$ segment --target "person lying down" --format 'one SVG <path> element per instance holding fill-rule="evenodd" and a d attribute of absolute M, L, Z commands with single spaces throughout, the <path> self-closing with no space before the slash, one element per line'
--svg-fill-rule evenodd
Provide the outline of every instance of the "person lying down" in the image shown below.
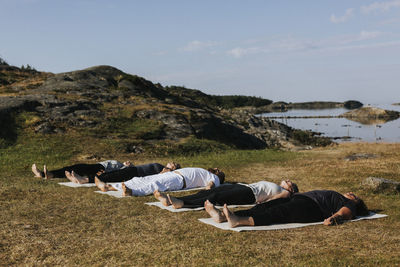
<path fill-rule="evenodd" d="M 238 184 L 226 184 L 223 186 L 197 192 L 197 193 L 181 197 L 173 197 L 168 194 L 165 194 L 156 190 L 154 193 L 155 198 L 159 200 L 164 206 L 171 206 L 176 209 L 183 208 L 192 208 L 203 207 L 206 200 L 215 205 L 243 205 L 261 203 L 279 198 L 285 198 L 290 197 L 293 193 L 297 193 L 298 189 L 297 185 L 289 180 L 283 180 L 279 185 L 266 181 L 260 181 L 256 183 L 248 184 L 236 183 Z"/>
<path fill-rule="evenodd" d="M 98 188 L 103 192 L 110 191 L 122 191 L 122 196 L 141 196 L 150 195 L 157 190 L 161 192 L 166 191 L 184 190 L 186 189 L 202 187 L 210 188 L 217 187 L 224 182 L 225 174 L 217 168 L 210 169 L 206 170 L 201 168 L 181 168 L 181 169 L 154 175 L 142 177 L 135 177 L 125 182 L 113 184 L 107 184 L 96 177 L 95 182 Z"/>
<path fill-rule="evenodd" d="M 124 168 L 107 172 L 103 172 L 96 175 L 98 179 L 105 183 L 118 182 L 122 182 L 130 179 L 133 177 L 142 177 L 149 176 L 160 173 L 163 173 L 181 168 L 180 164 L 175 162 L 170 162 L 165 166 L 158 163 L 153 163 L 141 165 L 133 166 L 134 165 Z M 74 171 L 69 172 L 65 170 L 65 176 L 72 182 L 82 184 L 94 182 L 94 176 L 92 180 L 88 177 L 84 177 L 80 175 Z"/>
<path fill-rule="evenodd" d="M 205 201 L 205 209 L 215 222 L 220 223 L 227 221 L 230 227 L 245 226 L 259 226 L 277 224 L 323 222 L 324 225 L 336 225 L 359 216 L 369 215 L 369 211 L 363 200 L 359 198 L 351 192 L 343 194 L 329 190 L 315 190 L 307 192 L 295 194 L 290 198 L 282 198 L 259 204 L 250 209 L 231 212 L 225 203 L 222 211 L 218 209 L 209 201 Z"/>
<path fill-rule="evenodd" d="M 94 177 L 102 173 L 106 173 L 134 166 L 130 161 L 120 162 L 116 160 L 108 160 L 92 164 L 81 163 L 67 166 L 57 169 L 52 170 L 48 170 L 46 165 L 43 166 L 43 171 L 39 170 L 35 163 L 32 165 L 31 169 L 35 176 L 36 177 L 47 179 L 52 178 L 67 178 L 65 173 L 69 173 L 73 172 L 79 174 L 80 176 L 84 176 L 88 179 L 87 182 L 94 183 Z"/>

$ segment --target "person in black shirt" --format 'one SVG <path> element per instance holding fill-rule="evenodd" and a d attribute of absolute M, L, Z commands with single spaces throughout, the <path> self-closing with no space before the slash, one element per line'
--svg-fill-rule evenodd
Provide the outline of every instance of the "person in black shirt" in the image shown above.
<path fill-rule="evenodd" d="M 66 178 L 66 172 L 70 173 L 73 172 L 79 174 L 80 176 L 84 176 L 89 178 L 89 182 L 94 182 L 94 176 L 109 172 L 126 168 L 134 166 L 130 161 L 120 162 L 116 160 L 108 160 L 100 162 L 88 164 L 86 163 L 82 163 L 66 166 L 58 169 L 48 170 L 45 164 L 43 168 L 43 171 L 39 170 L 35 163 L 33 164 L 31 169 L 35 176 L 46 179 L 53 178 Z"/>
<path fill-rule="evenodd" d="M 255 226 L 276 224 L 289 223 L 303 223 L 324 221 L 324 225 L 333 225 L 341 223 L 344 220 L 349 220 L 358 215 L 367 215 L 369 212 L 364 202 L 351 192 L 344 194 L 329 190 L 315 190 L 304 193 L 295 194 L 290 198 L 278 199 L 257 205 L 248 210 L 243 210 L 232 213 L 225 204 L 222 212 L 216 209 L 213 204 L 208 201 L 205 204 L 205 209 L 216 222 L 222 222 L 227 221 L 231 227 L 242 226 Z"/>
<path fill-rule="evenodd" d="M 101 181 L 106 183 L 115 182 L 123 182 L 131 179 L 134 177 L 143 177 L 160 173 L 162 173 L 174 170 L 181 168 L 180 164 L 174 162 L 170 162 L 165 166 L 158 163 L 154 163 L 135 166 L 131 166 L 121 169 L 109 172 L 104 172 L 100 174 L 95 175 L 93 179 L 90 177 L 83 177 L 74 171 L 70 172 L 66 171 L 65 174 L 68 179 L 73 182 L 81 184 L 88 183 L 94 183 L 94 178 L 98 178 Z"/>

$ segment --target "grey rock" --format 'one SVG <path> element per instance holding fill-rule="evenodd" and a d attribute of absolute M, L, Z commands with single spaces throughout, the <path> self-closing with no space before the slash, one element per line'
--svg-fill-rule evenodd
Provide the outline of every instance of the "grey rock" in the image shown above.
<path fill-rule="evenodd" d="M 144 149 L 141 147 L 136 145 L 128 144 L 126 147 L 126 152 L 130 153 L 139 154 L 143 153 Z"/>
<path fill-rule="evenodd" d="M 39 133 L 46 134 L 54 133 L 55 131 L 55 127 L 50 124 L 51 123 L 46 122 L 42 124 L 41 124 L 36 127 L 35 128 L 35 132 Z"/>
<path fill-rule="evenodd" d="M 373 154 L 363 153 L 355 153 L 357 154 L 353 154 L 346 157 L 345 158 L 346 161 L 354 161 L 360 159 L 366 159 L 377 158 L 377 155 Z"/>
<path fill-rule="evenodd" d="M 385 193 L 383 192 L 392 193 L 400 192 L 400 182 L 394 181 L 387 179 L 375 177 L 368 177 L 363 181 L 362 185 L 368 189 L 371 190 L 376 193 Z"/>

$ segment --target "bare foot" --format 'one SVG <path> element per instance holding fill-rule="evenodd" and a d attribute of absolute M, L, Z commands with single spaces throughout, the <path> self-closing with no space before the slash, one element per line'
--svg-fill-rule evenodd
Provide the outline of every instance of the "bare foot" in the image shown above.
<path fill-rule="evenodd" d="M 79 184 L 84 184 L 89 182 L 89 178 L 85 177 L 83 177 L 77 174 L 73 171 L 71 173 L 72 177 L 73 177 L 77 180 Z"/>
<path fill-rule="evenodd" d="M 154 197 L 158 200 L 165 206 L 170 206 L 172 204 L 169 200 L 167 196 L 163 193 L 162 193 L 157 190 L 156 189 L 153 193 Z"/>
<path fill-rule="evenodd" d="M 233 228 L 240 225 L 239 221 L 239 217 L 233 213 L 228 209 L 226 204 L 224 204 L 223 211 L 224 214 L 227 220 L 230 227 Z"/>
<path fill-rule="evenodd" d="M 123 194 L 123 196 L 132 196 L 132 190 L 126 187 L 125 183 L 123 182 L 121 183 Z"/>
<path fill-rule="evenodd" d="M 46 180 L 49 179 L 47 170 L 47 166 L 45 164 L 43 168 L 44 176 L 44 177 Z"/>
<path fill-rule="evenodd" d="M 225 216 L 220 210 L 216 209 L 212 203 L 208 200 L 206 200 L 204 204 L 205 209 L 206 211 L 215 222 L 220 223 L 224 222 L 227 220 Z"/>
<path fill-rule="evenodd" d="M 34 173 L 35 177 L 41 178 L 44 177 L 43 171 L 42 173 L 37 167 L 36 164 L 33 164 L 32 167 L 32 172 Z"/>
<path fill-rule="evenodd" d="M 67 179 L 68 179 L 72 182 L 75 183 L 79 183 L 79 182 L 70 172 L 66 171 L 65 170 L 65 175 Z"/>
<path fill-rule="evenodd" d="M 171 197 L 168 193 L 167 196 L 169 202 L 170 202 L 173 207 L 173 208 L 178 209 L 182 208 L 184 205 L 184 201 L 176 198 L 175 197 Z"/>
<path fill-rule="evenodd" d="M 107 186 L 106 183 L 102 182 L 96 175 L 95 177 L 95 183 L 98 188 L 102 191 L 105 192 L 109 191 Z"/>

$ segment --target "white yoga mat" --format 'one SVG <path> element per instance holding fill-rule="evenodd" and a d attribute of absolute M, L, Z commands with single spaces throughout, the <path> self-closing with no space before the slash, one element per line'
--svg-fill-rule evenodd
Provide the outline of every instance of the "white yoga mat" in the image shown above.
<path fill-rule="evenodd" d="M 65 186 L 77 188 L 75 187 L 92 187 L 97 186 L 93 183 L 90 183 L 80 184 L 72 182 L 61 182 L 59 183 L 58 184 Z"/>
<path fill-rule="evenodd" d="M 158 202 L 151 202 L 145 203 L 146 205 L 155 206 L 159 207 L 159 208 L 167 210 L 171 212 L 178 212 L 195 211 L 204 210 L 204 207 L 190 208 L 185 208 L 175 209 L 171 206 L 163 206 L 161 202 L 157 201 Z M 252 207 L 255 205 L 229 205 L 228 208 L 247 207 Z M 218 208 L 222 208 L 222 206 L 215 206 Z"/>
<path fill-rule="evenodd" d="M 227 222 L 221 223 L 217 223 L 211 218 L 200 218 L 199 221 L 203 222 L 203 223 L 211 225 L 223 230 L 229 230 L 239 232 L 243 231 L 268 230 L 277 230 L 297 228 L 313 225 L 323 224 L 323 222 L 307 223 L 300 223 L 280 224 L 264 226 L 241 226 L 233 228 L 229 227 L 228 223 Z M 351 220 L 351 222 L 363 220 L 368 219 L 376 219 L 385 217 L 388 215 L 382 214 L 371 213 L 370 214 L 366 216 L 358 217 L 355 219 Z"/>
<path fill-rule="evenodd" d="M 99 191 L 94 191 L 97 193 L 103 194 L 111 196 L 118 198 L 122 198 L 122 191 L 109 191 L 105 192 Z M 188 191 L 201 190 L 205 188 L 206 187 L 199 187 L 197 188 L 193 188 L 184 190 L 172 191 L 166 191 L 169 192 L 184 192 Z M 110 183 L 111 185 L 113 184 L 111 183 Z"/>

